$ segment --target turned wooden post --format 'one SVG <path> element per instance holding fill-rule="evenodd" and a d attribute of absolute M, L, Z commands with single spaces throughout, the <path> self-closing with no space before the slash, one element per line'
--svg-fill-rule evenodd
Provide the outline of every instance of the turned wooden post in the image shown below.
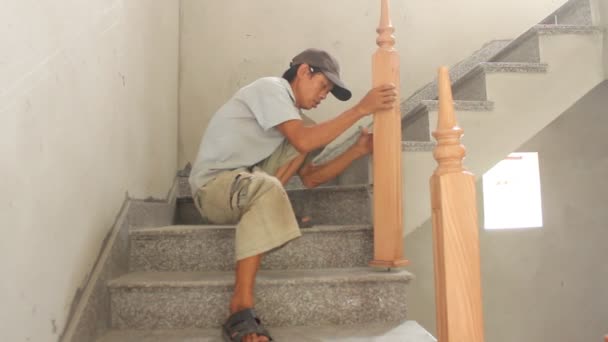
<path fill-rule="evenodd" d="M 398 103 L 393 109 L 382 112 L 374 113 L 374 133 L 373 137 L 374 151 L 373 155 L 374 241 L 374 260 L 370 261 L 371 266 L 392 268 L 407 265 L 407 260 L 403 259 L 402 175 L 401 158 L 401 117 Z M 381 14 L 380 23 L 377 31 L 379 35 L 376 41 L 379 48 L 373 56 L 372 69 L 374 87 L 382 84 L 391 83 L 395 84 L 399 94 L 399 56 L 394 48 L 395 42 L 393 34 L 394 30 L 390 22 L 388 0 L 381 0 Z"/>
<path fill-rule="evenodd" d="M 438 166 L 430 180 L 433 232 L 435 281 L 438 342 L 479 342 L 484 341 L 481 291 L 479 238 L 474 175 L 463 169 L 462 161 L 465 155 L 465 148 L 459 143 L 463 131 L 457 124 L 454 112 L 449 73 L 445 66 L 439 69 L 439 116 L 437 129 L 433 134 L 437 141 L 437 145 L 434 151 L 434 158 L 438 161 Z"/>

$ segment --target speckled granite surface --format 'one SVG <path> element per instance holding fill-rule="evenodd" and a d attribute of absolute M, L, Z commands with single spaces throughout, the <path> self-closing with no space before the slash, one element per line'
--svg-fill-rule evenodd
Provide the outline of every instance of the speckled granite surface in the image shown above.
<path fill-rule="evenodd" d="M 170 226 L 160 228 L 142 229 L 131 232 L 130 271 L 195 271 L 234 270 L 234 226 Z M 271 252 L 264 257 L 261 269 L 296 269 L 331 268 L 365 266 L 372 258 L 373 233 L 371 225 L 359 225 L 357 226 L 318 226 L 302 229 L 303 235 L 282 248 Z"/>
<path fill-rule="evenodd" d="M 387 272 L 364 268 L 342 269 L 331 269 L 275 271 L 260 271 L 256 284 L 256 310 L 268 325 L 277 326 L 344 324 L 402 321 L 406 319 L 407 284 L 414 277 L 406 271 Z M 138 272 L 128 274 L 109 283 L 112 309 L 112 326 L 116 328 L 156 329 L 219 327 L 228 314 L 227 309 L 233 282 L 233 272 Z"/>
<path fill-rule="evenodd" d="M 437 144 L 434 142 L 423 142 L 409 141 L 405 141 L 403 142 L 402 143 L 402 151 L 419 152 L 432 152 Z"/>
<path fill-rule="evenodd" d="M 143 200 L 127 199 L 108 237 L 107 244 L 100 256 L 92 272 L 91 277 L 80 296 L 80 301 L 74 309 L 74 317 L 69 323 L 62 337 L 62 341 L 79 342 L 87 342 L 92 341 L 100 334 L 111 328 L 110 324 L 111 318 L 110 293 L 107 287 L 107 281 L 124 274 L 128 273 L 130 239 L 129 230 L 140 225 L 149 225 L 153 226 L 166 224 L 172 221 L 175 205 L 171 201 Z"/>
<path fill-rule="evenodd" d="M 278 342 L 320 342 L 324 341 L 347 342 L 436 342 L 436 339 L 415 321 L 406 321 L 404 322 L 348 325 L 332 326 L 321 326 L 313 328 L 305 326 L 285 327 L 268 327 L 274 340 Z M 220 329 L 186 329 L 182 330 L 148 330 L 140 331 L 136 330 L 112 331 L 96 342 L 223 342 L 220 333 Z"/>
<path fill-rule="evenodd" d="M 506 62 L 488 62 L 484 63 L 480 63 L 476 70 L 482 71 L 486 73 L 543 73 L 548 71 L 548 65 L 544 63 L 528 63 Z"/>
<path fill-rule="evenodd" d="M 368 192 L 369 190 L 369 185 L 355 185 L 351 186 L 332 186 L 320 187 L 312 189 L 289 189 L 287 192 L 296 216 L 311 216 L 314 220 L 316 224 L 329 225 L 371 224 L 370 199 Z M 175 224 L 185 224 L 189 225 L 208 224 L 208 222 L 203 221 L 199 213 L 193 203 L 191 197 L 182 197 L 177 203 Z"/>
<path fill-rule="evenodd" d="M 372 220 L 371 216 L 370 197 L 371 186 L 367 185 L 355 185 L 353 186 L 348 186 L 326 187 L 313 189 L 289 190 L 288 193 L 290 199 L 295 213 L 300 216 L 311 216 L 318 224 L 337 225 L 366 224 L 371 224 Z"/>

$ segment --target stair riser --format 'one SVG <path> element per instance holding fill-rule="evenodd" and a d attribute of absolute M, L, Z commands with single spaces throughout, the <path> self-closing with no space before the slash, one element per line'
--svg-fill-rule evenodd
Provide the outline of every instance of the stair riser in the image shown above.
<path fill-rule="evenodd" d="M 350 324 L 399 321 L 406 319 L 406 283 L 397 281 L 389 282 L 329 283 L 268 285 L 256 287 L 256 309 L 267 326 L 281 326 Z M 228 315 L 227 307 L 230 299 L 232 288 L 228 286 L 210 286 L 199 288 L 151 288 L 111 289 L 112 327 L 120 329 L 158 329 L 203 328 L 219 327 Z"/>
<path fill-rule="evenodd" d="M 477 72 L 469 78 L 463 80 L 453 87 L 453 99 L 456 100 L 483 101 L 487 100 L 486 87 L 486 81 L 485 74 L 482 70 L 481 72 Z"/>
<path fill-rule="evenodd" d="M 516 44 L 513 48 L 506 50 L 495 58 L 492 60 L 498 62 L 510 62 L 533 63 L 540 63 L 541 61 L 540 57 L 539 38 L 538 34 L 532 34 L 526 38 Z"/>
<path fill-rule="evenodd" d="M 290 191 L 289 195 L 295 214 L 301 216 L 311 216 L 316 224 L 335 225 L 372 224 L 371 214 L 370 191 L 368 188 L 357 187 L 348 189 L 331 189 L 315 191 Z"/>
<path fill-rule="evenodd" d="M 423 109 L 419 111 L 410 115 L 402 120 L 402 141 L 430 141 L 431 137 L 429 133 L 429 126 L 428 113 L 426 109 Z"/>
<path fill-rule="evenodd" d="M 202 234 L 179 236 L 149 236 L 133 237 L 131 241 L 130 267 L 132 271 L 222 271 L 234 269 L 234 229 L 217 229 Z M 340 231 L 328 231 L 309 233 L 303 228 L 303 236 L 291 242 L 283 248 L 274 251 L 268 254 L 263 258 L 262 269 L 296 269 L 335 268 L 365 266 L 372 259 L 372 250 L 373 242 L 372 229 Z"/>
<path fill-rule="evenodd" d="M 369 194 L 367 189 L 358 187 L 351 189 L 337 189 L 332 188 L 327 190 L 320 188 L 312 190 L 290 190 L 288 194 L 295 213 L 300 216 L 311 216 L 314 220 L 315 224 L 330 225 L 371 224 L 371 219 Z M 209 223 L 202 220 L 201 216 L 190 199 L 180 199 L 177 204 L 176 212 L 176 216 L 174 224 L 183 224 L 188 225 Z"/>
<path fill-rule="evenodd" d="M 175 205 L 161 202 L 133 200 L 129 209 L 128 222 L 131 227 L 148 227 L 165 226 L 171 224 L 175 214 Z"/>
<path fill-rule="evenodd" d="M 337 181 L 339 185 L 366 185 L 370 184 L 369 171 L 371 164 L 371 158 L 369 155 L 355 161 L 341 174 L 337 177 Z"/>

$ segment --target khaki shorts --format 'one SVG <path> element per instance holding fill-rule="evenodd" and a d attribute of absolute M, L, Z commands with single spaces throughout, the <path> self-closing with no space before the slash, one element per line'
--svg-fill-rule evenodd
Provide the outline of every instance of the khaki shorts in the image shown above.
<path fill-rule="evenodd" d="M 235 255 L 238 260 L 267 252 L 280 247 L 301 235 L 291 204 L 283 186 L 277 178 L 273 176 L 281 165 L 285 165 L 300 154 L 289 143 L 285 142 L 275 150 L 271 156 L 251 168 L 242 168 L 223 172 L 199 189 L 194 196 L 194 203 L 203 217 L 216 224 L 236 224 Z"/>

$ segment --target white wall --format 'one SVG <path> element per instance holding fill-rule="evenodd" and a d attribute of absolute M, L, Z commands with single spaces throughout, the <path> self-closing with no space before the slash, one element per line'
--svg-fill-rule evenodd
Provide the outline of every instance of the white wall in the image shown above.
<path fill-rule="evenodd" d="M 604 82 L 552 123 L 523 145 L 517 151 L 539 153 L 543 217 L 544 227 L 537 229 L 499 230 L 487 231 L 483 229 L 482 190 L 479 185 L 477 194 L 479 215 L 483 297 L 486 340 L 494 342 L 529 341 L 547 342 L 560 341 L 601 341 L 603 335 L 608 333 L 608 294 L 606 290 L 608 282 L 608 250 L 605 245 L 608 238 L 606 202 L 608 161 L 604 140 L 608 119 L 605 114 L 608 94 L 608 82 Z M 408 302 L 410 318 L 419 322 L 431 332 L 435 332 L 435 318 L 431 226 L 427 224 L 406 237 L 406 256 L 413 262 L 409 270 L 417 276 L 412 284 Z"/>
<path fill-rule="evenodd" d="M 215 1 L 181 0 L 182 11 L 181 34 L 179 166 L 194 158 L 203 132 L 211 115 L 239 88 L 261 76 L 274 75 L 280 76 L 294 55 L 307 47 L 318 47 L 330 50 L 341 62 L 344 80 L 352 87 L 354 97 L 348 105 L 353 105 L 368 89 L 371 82 L 371 56 L 375 50 L 376 29 L 379 19 L 379 1 L 347 0 L 313 0 L 307 1 L 285 0 L 249 0 Z M 514 38 L 559 7 L 566 0 L 514 0 L 510 1 L 492 0 L 433 1 L 427 0 L 397 1 L 392 0 L 392 23 L 396 29 L 397 47 L 401 55 L 401 71 L 402 97 L 406 97 L 434 78 L 438 65 L 451 65 L 465 58 L 491 39 Z M 320 119 L 335 115 L 346 107 L 332 98 L 311 116 Z"/>
<path fill-rule="evenodd" d="M 172 184 L 177 166 L 177 113 L 179 18 L 179 2 L 160 0 L 58 0 L 52 1 L 15 0 L 2 2 L 0 13 L 0 43 L 0 215 L 1 219 L 0 260 L 0 341 L 56 341 L 64 328 L 74 295 L 85 279 L 99 253 L 101 244 L 125 200 L 125 196 L 165 198 Z"/>

